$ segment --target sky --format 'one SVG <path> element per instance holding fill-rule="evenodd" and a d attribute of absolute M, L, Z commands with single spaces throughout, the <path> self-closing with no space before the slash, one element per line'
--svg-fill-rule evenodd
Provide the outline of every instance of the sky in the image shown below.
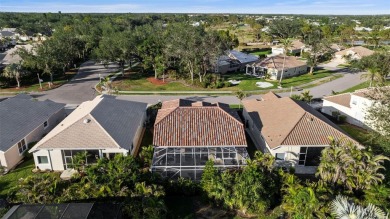
<path fill-rule="evenodd" d="M 359 15 L 390 14 L 390 0 L 126 0 L 67 0 L 63 1 L 53 0 L 0 0 L 0 12 L 56 12 L 69 13 L 80 12 L 89 13 L 93 12 L 108 13 L 146 13 L 150 12 L 157 13 L 232 13 L 255 14 L 314 14 Z"/>

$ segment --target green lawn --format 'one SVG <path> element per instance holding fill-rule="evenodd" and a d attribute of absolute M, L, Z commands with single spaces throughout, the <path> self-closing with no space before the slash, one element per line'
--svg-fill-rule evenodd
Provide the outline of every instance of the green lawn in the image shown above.
<path fill-rule="evenodd" d="M 353 92 L 360 89 L 368 88 L 369 86 L 369 82 L 367 81 L 362 83 L 361 83 L 357 85 L 347 89 L 339 93 L 346 93 Z M 390 85 L 390 80 L 388 80 L 387 82 L 386 80 L 386 85 Z"/>
<path fill-rule="evenodd" d="M 262 51 L 252 52 L 249 54 L 256 55 L 258 56 L 259 55 L 267 55 L 272 53 L 272 50 L 266 50 Z"/>
<path fill-rule="evenodd" d="M 237 73 L 229 73 L 222 76 L 224 81 L 233 80 L 239 80 L 242 82 L 235 86 L 228 87 L 217 89 L 205 88 L 194 86 L 189 85 L 182 81 L 172 81 L 166 84 L 161 85 L 157 85 L 152 83 L 147 80 L 147 77 L 140 73 L 132 73 L 124 78 L 119 77 L 112 83 L 112 87 L 116 88 L 120 91 L 235 91 L 239 90 L 248 91 L 259 91 L 272 89 L 276 89 L 279 81 L 274 81 L 261 79 L 248 75 L 242 72 Z M 332 80 L 342 75 L 334 75 L 334 72 L 329 71 L 325 70 L 321 70 L 313 73 L 315 75 L 310 75 L 306 74 L 295 77 L 289 78 L 283 80 L 283 87 L 288 88 L 292 87 L 300 86 L 313 81 L 333 75 Z M 270 83 L 274 86 L 267 88 L 260 88 L 256 86 L 256 82 L 263 82 L 265 81 Z M 327 82 L 329 81 L 321 81 L 320 83 L 316 83 L 316 85 Z"/>
<path fill-rule="evenodd" d="M 33 158 L 29 158 L 31 159 L 27 160 L 18 166 L 7 174 L 2 176 L 0 176 L 0 198 L 6 198 L 7 195 L 9 191 L 13 186 L 17 185 L 20 178 L 24 178 L 28 176 L 33 174 L 31 170 L 35 167 Z"/>
<path fill-rule="evenodd" d="M 31 79 L 34 83 L 29 84 L 25 84 L 26 81 L 22 80 L 21 83 L 21 87 L 19 88 L 15 87 L 17 86 L 9 87 L 0 87 L 0 93 L 3 92 L 17 92 L 15 93 L 28 92 L 37 91 L 48 90 L 56 88 L 66 83 L 77 74 L 78 69 L 72 69 L 70 70 L 64 74 L 58 75 L 54 77 L 53 82 L 53 87 L 52 85 L 49 89 L 48 83 L 49 79 L 47 75 L 45 75 L 42 79 L 45 81 L 41 83 L 43 89 L 40 89 L 40 84 L 36 81 L 39 79 Z"/>

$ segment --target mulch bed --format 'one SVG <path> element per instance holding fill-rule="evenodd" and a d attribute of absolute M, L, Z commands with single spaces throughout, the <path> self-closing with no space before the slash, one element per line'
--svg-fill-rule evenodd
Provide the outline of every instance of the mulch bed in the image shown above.
<path fill-rule="evenodd" d="M 155 85 L 163 85 L 167 84 L 167 82 L 163 82 L 162 80 L 154 78 L 155 77 L 150 77 L 146 79 L 151 83 Z"/>

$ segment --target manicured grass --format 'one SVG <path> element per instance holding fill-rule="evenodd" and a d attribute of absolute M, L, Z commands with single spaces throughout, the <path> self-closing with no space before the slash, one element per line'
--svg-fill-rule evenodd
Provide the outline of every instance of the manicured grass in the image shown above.
<path fill-rule="evenodd" d="M 256 55 L 258 56 L 259 55 L 267 55 L 272 53 L 272 51 L 270 50 L 267 50 L 263 51 L 252 52 L 249 54 Z"/>
<path fill-rule="evenodd" d="M 246 91 L 259 91 L 272 89 L 276 89 L 279 81 L 274 81 L 261 79 L 248 75 L 242 72 L 229 73 L 222 76 L 224 81 L 233 80 L 239 80 L 242 82 L 239 84 L 234 86 L 221 88 L 220 89 L 204 88 L 196 86 L 189 85 L 182 81 L 172 81 L 162 85 L 157 85 L 152 83 L 147 80 L 147 76 L 141 73 L 134 72 L 123 78 L 119 77 L 112 83 L 112 87 L 116 88 L 120 91 L 235 91 L 239 90 Z M 287 78 L 283 80 L 283 87 L 288 88 L 292 86 L 300 86 L 307 83 L 323 78 L 334 75 L 336 79 L 336 76 L 333 72 L 326 70 L 320 70 L 311 75 L 306 74 L 291 78 Z M 265 82 L 265 81 L 270 83 L 274 86 L 267 88 L 260 88 L 256 86 L 256 82 Z M 320 83 L 324 83 L 328 81 L 324 81 Z M 337 75 L 338 78 L 342 76 Z"/>
<path fill-rule="evenodd" d="M 362 83 L 347 89 L 339 93 L 346 93 L 353 92 L 360 89 L 368 88 L 369 86 L 369 81 L 364 82 Z M 387 82 L 386 80 L 386 85 L 390 85 L 390 80 L 388 80 Z"/>
<path fill-rule="evenodd" d="M 28 176 L 33 174 L 31 169 L 34 169 L 35 165 L 34 166 L 34 161 L 31 157 L 29 160 L 27 160 L 5 175 L 1 176 L 0 177 L 0 198 L 6 198 L 7 195 L 10 189 L 18 184 L 18 180 L 21 178 L 24 178 Z"/>

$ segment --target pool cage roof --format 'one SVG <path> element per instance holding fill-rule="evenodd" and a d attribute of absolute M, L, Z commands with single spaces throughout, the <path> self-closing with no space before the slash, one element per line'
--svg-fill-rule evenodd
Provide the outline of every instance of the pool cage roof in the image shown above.
<path fill-rule="evenodd" d="M 49 218 L 66 219 L 102 219 L 107 218 L 120 219 L 122 218 L 121 211 L 121 204 L 111 203 L 67 203 L 63 204 L 32 204 L 34 205 L 27 204 L 17 205 L 12 207 L 2 219 L 17 219 L 21 218 L 26 219 L 45 219 Z"/>

